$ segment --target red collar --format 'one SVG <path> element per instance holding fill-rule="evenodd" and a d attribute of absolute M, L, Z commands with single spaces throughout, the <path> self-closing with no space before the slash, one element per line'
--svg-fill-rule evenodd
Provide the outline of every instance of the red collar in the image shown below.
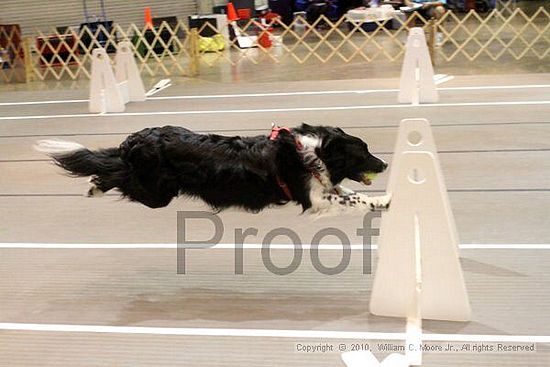
<path fill-rule="evenodd" d="M 285 131 L 291 134 L 291 130 L 287 127 L 280 127 L 273 125 L 269 137 L 270 140 L 276 140 L 278 137 L 281 131 Z"/>
<path fill-rule="evenodd" d="M 276 176 L 277 183 L 289 201 L 293 200 L 292 194 L 287 184 L 281 179 L 279 175 Z M 292 135 L 291 130 L 287 127 L 279 127 L 273 124 L 269 139 L 272 140 L 276 140 L 279 136 L 281 131 L 285 131 Z M 302 143 L 297 139 L 295 137 L 295 142 L 297 151 L 302 151 L 303 147 Z M 313 170 L 311 172 L 312 176 L 316 178 L 319 182 L 323 183 L 319 173 Z"/>
<path fill-rule="evenodd" d="M 274 125 L 273 124 L 269 138 L 271 140 L 276 140 L 280 134 L 281 131 L 285 131 L 289 133 L 290 134 L 292 134 L 291 130 L 287 127 L 281 127 Z M 302 144 L 299 140 L 295 138 L 295 142 L 297 150 L 302 150 Z"/>
<path fill-rule="evenodd" d="M 270 141 L 276 140 L 280 134 L 281 131 L 285 131 L 292 135 L 291 130 L 287 127 L 279 127 L 273 124 L 271 132 L 269 136 Z M 281 179 L 279 175 L 276 176 L 277 183 L 289 201 L 293 201 L 293 197 L 291 192 L 287 184 Z M 299 140 L 295 138 L 296 149 L 300 152 L 303 148 L 303 145 Z M 312 176 L 316 178 L 322 185 L 322 181 L 319 172 L 311 171 Z"/>
<path fill-rule="evenodd" d="M 293 197 L 291 192 L 287 184 L 281 179 L 279 175 L 276 176 L 277 183 L 289 201 L 293 201 Z"/>

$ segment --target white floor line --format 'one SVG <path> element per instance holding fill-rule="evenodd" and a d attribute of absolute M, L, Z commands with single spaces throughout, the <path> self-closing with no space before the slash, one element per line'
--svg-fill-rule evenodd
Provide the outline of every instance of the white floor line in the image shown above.
<path fill-rule="evenodd" d="M 502 250 L 550 250 L 550 244 L 462 244 L 458 246 L 465 250 L 473 249 Z"/>
<path fill-rule="evenodd" d="M 204 95 L 191 95 L 169 96 L 162 96 L 151 98 L 155 100 L 167 100 L 190 99 L 213 99 L 236 98 L 247 98 L 270 97 L 286 96 L 325 95 L 352 94 L 384 93 L 395 93 L 399 91 L 398 89 L 372 89 L 370 90 L 341 90 L 319 91 L 284 92 L 251 93 L 235 94 Z"/>
<path fill-rule="evenodd" d="M 0 243 L 0 249 L 174 249 L 178 248 L 178 244 L 131 244 L 127 243 L 123 244 L 115 243 L 110 244 L 106 243 L 91 244 L 71 243 Z M 550 250 L 550 244 L 460 244 L 459 247 L 464 250 Z M 290 244 L 271 244 L 270 248 L 276 250 L 292 250 L 296 247 Z M 341 250 L 343 245 L 337 244 L 323 244 L 319 246 L 319 250 Z M 234 249 L 238 246 L 234 244 L 219 244 L 212 247 L 204 247 L 210 249 L 216 249 L 220 250 L 227 249 Z M 244 244 L 242 249 L 261 249 L 263 244 Z M 366 247 L 360 244 L 351 244 L 351 250 L 362 250 Z M 302 249 L 307 250 L 312 248 L 311 244 L 303 244 Z M 372 245 L 370 249 L 374 250 L 378 249 L 378 245 Z M 197 245 L 190 245 L 186 248 L 197 248 Z"/>
<path fill-rule="evenodd" d="M 90 101 L 87 99 L 76 99 L 74 100 L 55 100 L 35 101 L 13 102 L 0 102 L 0 107 L 3 106 L 11 106 L 32 105 L 41 105 L 54 104 L 75 103 L 86 103 Z"/>
<path fill-rule="evenodd" d="M 129 334 L 179 335 L 184 336 L 213 336 L 236 337 L 257 337 L 335 339 L 378 340 L 405 340 L 405 333 L 363 332 L 340 331 L 304 330 L 218 328 L 184 328 L 162 327 L 138 327 L 116 326 L 89 325 L 53 324 L 9 323 L 0 323 L 0 330 L 27 331 L 56 332 L 108 333 Z M 550 343 L 550 336 L 542 335 L 487 335 L 465 334 L 423 334 L 423 341 L 447 341 L 513 343 Z"/>
<path fill-rule="evenodd" d="M 538 105 L 550 105 L 550 100 L 544 101 L 513 101 L 491 102 L 475 102 L 453 103 L 422 104 L 414 106 L 407 104 L 369 105 L 318 107 L 275 108 L 257 109 L 213 110 L 168 111 L 134 112 L 111 113 L 105 114 L 91 114 L 47 115 L 11 116 L 1 116 L 0 120 L 27 120 L 50 119 L 75 118 L 100 117 L 149 116 L 191 115 L 218 114 L 236 114 L 257 113 L 300 112 L 337 111 L 381 109 L 432 108 L 464 107 L 505 106 Z"/>
<path fill-rule="evenodd" d="M 227 94 L 209 95 L 190 95 L 151 97 L 147 99 L 154 100 L 192 99 L 209 99 L 232 98 L 270 97 L 283 96 L 318 95 L 352 94 L 375 93 L 394 93 L 400 91 L 397 89 L 368 89 L 360 90 L 340 90 L 318 91 L 284 92 L 260 93 Z M 445 91 L 486 90 L 513 89 L 527 89 L 550 88 L 550 84 L 537 84 L 535 85 L 510 85 L 488 86 L 478 86 L 448 87 L 438 88 L 439 91 Z M 76 99 L 74 100 L 56 100 L 36 101 L 14 102 L 0 102 L 0 106 L 36 105 L 45 104 L 80 103 L 87 103 L 88 99 Z"/>
<path fill-rule="evenodd" d="M 457 90 L 455 91 L 472 90 L 491 90 L 514 89 L 531 89 L 546 88 L 550 88 L 550 84 L 539 84 L 535 85 L 513 85 L 505 86 L 507 85 L 495 86 L 474 86 L 452 87 L 446 87 L 436 88 L 440 91 L 450 91 Z"/>

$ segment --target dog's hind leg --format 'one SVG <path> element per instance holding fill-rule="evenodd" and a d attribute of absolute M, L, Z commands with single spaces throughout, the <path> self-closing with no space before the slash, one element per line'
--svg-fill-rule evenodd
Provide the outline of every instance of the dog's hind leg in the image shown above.
<path fill-rule="evenodd" d="M 92 175 L 89 179 L 88 181 L 90 185 L 90 187 L 88 191 L 87 192 L 86 196 L 91 197 L 100 197 L 104 195 L 104 193 L 114 188 L 115 186 L 107 184 L 105 180 L 103 180 L 97 175 Z"/>
<path fill-rule="evenodd" d="M 91 197 L 99 197 L 103 195 L 104 191 L 99 188 L 97 181 L 98 177 L 94 175 L 90 177 L 88 181 L 90 185 L 90 187 L 88 191 L 87 192 L 86 196 Z"/>

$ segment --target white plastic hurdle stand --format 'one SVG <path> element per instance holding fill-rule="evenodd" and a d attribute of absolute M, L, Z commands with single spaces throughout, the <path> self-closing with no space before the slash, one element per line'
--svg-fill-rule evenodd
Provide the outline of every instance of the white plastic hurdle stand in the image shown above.
<path fill-rule="evenodd" d="M 370 301 L 370 313 L 381 316 L 407 318 L 406 355 L 392 354 L 381 363 L 370 353 L 344 353 L 342 358 L 348 367 L 372 366 L 397 367 L 422 365 L 422 319 L 457 321 L 470 321 L 471 310 L 459 258 L 457 233 L 430 125 L 426 119 L 401 120 L 387 191 L 393 196 L 390 210 L 382 214 L 378 252 L 379 258 Z"/>
<path fill-rule="evenodd" d="M 119 42 L 118 49 L 115 58 L 115 76 L 117 83 L 122 86 L 120 87 L 126 102 L 140 102 L 146 100 L 146 93 L 134 56 L 132 49 L 132 44 L 129 42 Z"/>
<path fill-rule="evenodd" d="M 130 42 L 119 42 L 117 53 L 115 57 L 115 73 L 113 73 L 109 57 L 105 49 L 101 48 L 94 49 L 92 53 L 92 66 L 89 103 L 89 111 L 94 113 L 121 112 L 125 111 L 125 104 L 131 101 L 146 101 L 145 90 L 133 54 Z"/>
<path fill-rule="evenodd" d="M 429 123 L 425 119 L 402 120 L 400 127 L 389 180 L 388 191 L 393 196 L 390 210 L 382 215 L 378 250 L 379 258 L 370 304 L 370 309 L 373 314 L 384 316 L 408 317 L 414 302 L 417 277 L 416 256 L 420 256 L 422 288 L 420 302 L 420 308 L 424 319 L 459 321 L 470 321 L 471 312 L 467 293 L 459 260 L 457 232 Z M 420 248 L 414 248 L 418 236 Z"/>
<path fill-rule="evenodd" d="M 407 151 L 411 151 L 430 152 L 434 157 L 436 168 L 439 172 L 442 172 L 437 149 L 430 124 L 427 119 L 419 118 L 414 119 L 405 119 L 401 121 L 394 150 L 394 157 L 400 156 Z M 441 189 L 441 194 L 445 208 L 445 212 L 449 213 L 450 218 L 449 223 L 451 228 L 453 238 L 457 238 L 457 251 L 460 252 L 458 244 L 458 234 L 453 214 L 450 205 L 447 188 L 444 180 L 440 181 Z M 395 182 L 400 168 L 397 166 L 401 163 L 399 159 L 394 159 L 392 163 L 388 181 L 388 187 L 390 191 L 395 186 Z"/>
<path fill-rule="evenodd" d="M 402 67 L 398 99 L 399 103 L 410 103 L 414 104 L 425 103 L 433 103 L 438 102 L 439 98 L 434 79 L 434 72 L 423 29 L 419 27 L 411 28 L 407 41 L 404 60 Z"/>

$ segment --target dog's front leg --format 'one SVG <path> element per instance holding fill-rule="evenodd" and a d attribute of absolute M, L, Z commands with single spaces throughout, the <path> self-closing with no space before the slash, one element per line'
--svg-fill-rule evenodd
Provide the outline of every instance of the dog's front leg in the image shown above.
<path fill-rule="evenodd" d="M 389 207 L 391 199 L 391 195 L 387 194 L 382 196 L 370 197 L 361 193 L 356 193 L 349 195 L 340 195 L 328 193 L 324 193 L 319 197 L 311 199 L 312 207 L 307 211 L 313 214 L 319 214 L 323 215 L 352 213 L 380 210 L 385 210 Z"/>

